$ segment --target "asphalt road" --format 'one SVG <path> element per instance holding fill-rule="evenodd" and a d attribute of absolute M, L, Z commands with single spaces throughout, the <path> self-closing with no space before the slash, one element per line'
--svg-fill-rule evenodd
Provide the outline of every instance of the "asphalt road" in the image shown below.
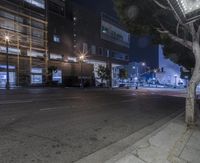
<path fill-rule="evenodd" d="M 30 89 L 12 90 L 8 92 L 4 90 L 0 90 L 0 163 L 68 163 L 76 161 L 90 154 L 114 143 L 149 125 L 174 113 L 181 113 L 184 109 L 184 98 L 178 97 L 170 97 L 174 95 L 178 96 L 180 92 L 174 91 L 170 92 L 162 91 L 145 90 L 141 91 L 129 90 L 87 90 L 50 88 L 52 89 Z"/>

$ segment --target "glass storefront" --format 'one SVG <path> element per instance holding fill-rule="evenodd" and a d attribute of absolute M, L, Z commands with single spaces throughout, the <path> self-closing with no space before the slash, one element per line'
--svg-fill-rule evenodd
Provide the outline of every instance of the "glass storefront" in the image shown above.
<path fill-rule="evenodd" d="M 62 71 L 60 70 L 55 70 L 57 71 L 53 71 L 52 76 L 52 81 L 57 82 L 61 84 L 62 82 Z"/>
<path fill-rule="evenodd" d="M 42 68 L 32 68 L 31 71 L 31 84 L 42 84 L 43 82 L 42 72 Z"/>
<path fill-rule="evenodd" d="M 0 65 L 0 87 L 4 87 L 3 88 L 6 86 L 7 78 L 6 65 Z M 15 66 L 10 66 L 9 64 L 9 78 L 10 86 L 15 86 L 16 84 L 16 77 Z"/>

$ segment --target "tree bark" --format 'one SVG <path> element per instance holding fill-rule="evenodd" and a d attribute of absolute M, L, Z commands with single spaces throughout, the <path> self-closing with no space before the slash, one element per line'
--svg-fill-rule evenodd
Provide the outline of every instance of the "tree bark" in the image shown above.
<path fill-rule="evenodd" d="M 196 111 L 197 107 L 196 98 L 196 88 L 199 83 L 200 79 L 200 47 L 199 42 L 200 41 L 196 40 L 194 41 L 193 42 L 193 51 L 195 58 L 195 67 L 193 72 L 192 77 L 190 81 L 187 93 L 186 102 L 186 114 L 185 119 L 187 124 L 190 125 L 194 125 L 196 121 Z"/>

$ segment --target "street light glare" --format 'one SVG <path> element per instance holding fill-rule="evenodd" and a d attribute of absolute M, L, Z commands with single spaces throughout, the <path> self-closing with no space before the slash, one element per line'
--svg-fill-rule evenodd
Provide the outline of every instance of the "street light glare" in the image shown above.
<path fill-rule="evenodd" d="M 5 36 L 5 41 L 9 41 L 10 40 L 9 36 Z"/>
<path fill-rule="evenodd" d="M 143 61 L 142 66 L 146 66 L 146 63 L 144 62 Z"/>
<path fill-rule="evenodd" d="M 82 54 L 79 58 L 80 60 L 84 60 L 85 58 L 84 54 L 83 56 Z"/>

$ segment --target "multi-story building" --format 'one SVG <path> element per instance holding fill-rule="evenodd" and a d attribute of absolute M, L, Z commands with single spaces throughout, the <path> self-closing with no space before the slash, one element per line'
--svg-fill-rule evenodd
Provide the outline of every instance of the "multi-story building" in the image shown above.
<path fill-rule="evenodd" d="M 94 65 L 94 73 L 97 84 L 99 82 L 98 77 L 96 72 L 99 65 L 107 66 L 112 67 L 112 84 L 113 86 L 117 85 L 118 75 L 118 68 L 128 63 L 129 57 L 130 35 L 124 27 L 120 24 L 118 19 L 103 12 L 99 11 L 100 12 L 95 12 L 82 5 L 78 3 L 73 3 L 73 17 L 74 25 L 73 29 L 74 29 L 73 35 L 74 39 L 74 54 L 78 57 L 83 52 L 86 56 L 86 62 Z"/>
<path fill-rule="evenodd" d="M 92 81 L 92 77 L 95 76 L 97 82 L 98 81 L 97 70 L 99 65 L 109 66 L 112 71 L 112 84 L 115 85 L 118 78 L 118 67 L 128 63 L 129 57 L 130 35 L 117 19 L 100 10 L 97 12 L 89 11 L 87 7 L 83 6 L 79 3 L 71 0 L 1 0 L 0 3 L 0 87 L 5 87 L 7 78 L 7 62 L 8 60 L 9 80 L 11 85 L 39 85 L 56 83 L 66 85 L 79 85 L 82 79 Z M 80 64 L 80 55 L 86 54 L 85 62 Z M 9 40 L 8 44 L 4 37 L 8 36 Z"/>
<path fill-rule="evenodd" d="M 25 85 L 32 84 L 40 84 L 44 82 L 47 78 L 47 62 L 48 58 L 47 33 L 47 26 L 46 1 L 44 0 L 1 0 L 0 3 L 0 86 L 4 86 L 6 82 L 6 57 L 7 49 L 5 37 L 7 36 L 9 37 L 8 50 L 9 71 L 10 83 L 12 85 L 17 85 L 21 84 Z"/>
<path fill-rule="evenodd" d="M 60 0 L 1 0 L 0 3 L 0 72 L 0 87 L 5 87 L 7 76 L 6 72 L 7 52 L 5 36 L 9 36 L 8 51 L 9 77 L 11 85 L 40 85 L 54 82 L 66 85 L 73 85 L 74 82 L 78 86 L 82 76 L 89 78 L 92 78 L 93 66 L 88 64 L 83 64 L 83 69 L 81 72 L 81 65 L 77 62 L 70 63 L 73 55 L 72 34 L 73 36 L 73 21 L 72 12 L 70 8 L 70 1 Z"/>
<path fill-rule="evenodd" d="M 81 66 L 78 59 L 73 55 L 73 21 L 71 1 L 69 0 L 49 0 L 48 3 L 48 39 L 49 61 L 49 71 L 52 71 L 52 75 L 49 77 L 51 78 L 53 82 L 58 82 L 58 83 L 70 86 L 77 86 L 80 84 L 80 80 L 81 76 L 85 78 L 91 78 L 92 76 L 92 72 L 93 66 L 88 64 L 84 64 L 82 69 L 81 71 Z M 54 70 L 50 69 L 53 68 Z M 82 71 L 82 75 L 81 74 Z"/>

